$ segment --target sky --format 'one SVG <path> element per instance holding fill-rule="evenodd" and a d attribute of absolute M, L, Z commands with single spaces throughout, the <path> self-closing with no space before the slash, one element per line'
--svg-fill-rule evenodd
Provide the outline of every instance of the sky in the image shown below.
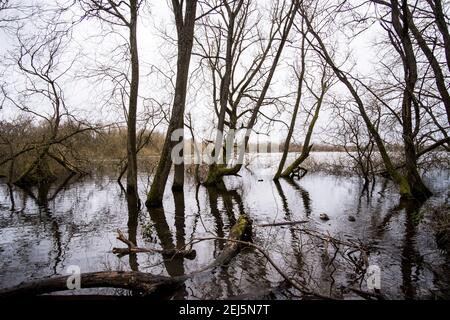
<path fill-rule="evenodd" d="M 120 35 L 126 36 L 126 28 L 120 27 L 112 28 L 92 18 L 79 23 L 73 30 L 72 37 L 64 56 L 69 62 L 76 52 L 79 56 L 68 74 L 61 79 L 64 96 L 70 109 L 80 118 L 85 118 L 91 121 L 124 121 L 124 115 L 118 100 L 107 100 L 111 89 L 111 83 L 94 76 L 99 67 L 111 66 L 127 69 L 127 64 L 115 49 L 118 44 L 122 44 L 123 40 Z M 148 110 L 150 105 L 157 107 L 154 100 L 168 108 L 172 101 L 173 88 L 168 78 L 175 78 L 176 46 L 165 38 L 164 33 L 176 40 L 173 14 L 170 7 L 170 1 L 153 0 L 141 11 L 138 28 L 138 42 L 140 62 L 140 105 L 146 105 Z M 373 44 L 381 30 L 376 25 L 350 41 L 343 34 L 335 34 L 332 40 L 338 42 L 340 48 L 349 49 L 352 53 L 352 60 L 355 64 L 352 72 L 362 74 L 370 74 L 374 72 L 374 61 L 379 60 Z M 197 134 L 206 135 L 212 127 L 213 115 L 210 91 L 205 82 L 191 79 L 186 109 L 192 116 Z M 297 58 L 296 52 L 287 48 L 282 56 L 283 61 L 278 68 L 271 86 L 271 94 L 294 92 L 297 86 L 287 65 Z M 14 66 L 2 66 L 3 81 L 11 92 L 24 87 L 27 82 L 25 78 L 19 74 Z M 0 53 L 4 61 L 15 54 L 17 38 L 3 30 L 0 30 Z M 332 120 L 330 111 L 323 110 L 313 140 L 317 142 L 324 142 L 327 137 L 323 133 Z M 282 124 L 276 122 L 267 135 L 259 135 L 258 139 L 278 142 L 284 139 L 288 128 Z M 34 17 L 24 22 L 23 35 L 32 36 L 36 33 L 35 23 L 43 17 Z M 6 107 L 0 111 L 0 119 L 9 119 L 17 113 L 16 108 Z M 48 107 L 43 101 L 29 101 L 37 110 L 44 110 Z M 56 1 L 46 0 L 26 0 L 46 6 L 53 6 Z M 347 94 L 345 88 L 338 84 L 330 92 L 338 94 Z M 296 125 L 301 129 L 306 115 L 300 114 Z M 198 60 L 194 58 L 191 61 L 190 71 L 197 70 Z M 294 141 L 301 142 L 303 136 L 300 129 L 294 137 Z M 279 120 L 290 121 L 290 112 L 285 112 Z M 270 115 L 273 111 L 271 106 L 261 110 Z M 264 4 L 258 3 L 259 8 L 270 5 L 270 0 L 265 0 Z M 294 101 L 292 98 L 285 108 L 290 109 Z M 75 11 L 66 13 L 66 17 L 71 17 Z M 160 130 L 164 132 L 164 124 Z M 113 29 L 117 34 L 110 33 Z"/>

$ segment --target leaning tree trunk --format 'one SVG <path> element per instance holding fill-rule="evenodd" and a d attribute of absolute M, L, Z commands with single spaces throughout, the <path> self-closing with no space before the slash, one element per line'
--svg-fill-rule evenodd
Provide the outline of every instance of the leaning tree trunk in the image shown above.
<path fill-rule="evenodd" d="M 297 95 L 292 116 L 291 121 L 286 139 L 284 144 L 284 148 L 281 160 L 280 161 L 278 169 L 274 177 L 274 180 L 278 180 L 282 173 L 287 157 L 289 150 L 290 143 L 295 127 L 296 120 L 298 115 L 298 111 L 301 103 L 302 92 L 305 72 L 305 36 L 302 32 L 301 50 L 301 69 L 300 73 L 298 77 L 298 82 Z M 303 32 L 303 22 L 302 24 L 302 30 Z"/>
<path fill-rule="evenodd" d="M 448 29 L 448 23 L 445 16 L 443 9 L 441 0 L 426 0 L 429 4 L 433 12 L 436 24 L 442 36 L 444 42 L 444 46 L 446 59 L 448 69 L 450 72 L 450 35 Z"/>
<path fill-rule="evenodd" d="M 329 87 L 326 78 L 326 70 L 324 67 L 322 78 L 321 91 L 320 96 L 317 97 L 317 103 L 315 111 L 311 121 L 309 125 L 308 130 L 303 143 L 302 151 L 299 157 L 282 172 L 281 175 L 283 177 L 287 177 L 292 176 L 295 170 L 299 168 L 304 161 L 309 157 L 310 152 L 312 148 L 312 144 L 310 144 L 313 131 L 316 123 L 318 119 L 320 110 L 323 103 L 324 97 Z M 277 176 L 274 177 L 277 178 Z"/>
<path fill-rule="evenodd" d="M 375 140 L 377 147 L 384 164 L 386 170 L 399 187 L 399 192 L 402 197 L 412 197 L 411 187 L 406 177 L 397 170 L 393 164 L 391 159 L 386 149 L 384 142 L 379 133 L 366 112 L 364 104 L 356 90 L 350 82 L 346 74 L 339 69 L 334 62 L 333 58 L 330 55 L 324 43 L 318 33 L 314 30 L 310 21 L 305 12 L 301 12 L 308 27 L 308 30 L 316 40 L 318 44 L 323 57 L 327 63 L 333 70 L 337 77 L 347 88 L 356 102 L 359 111 L 366 125 L 369 132 Z"/>
<path fill-rule="evenodd" d="M 448 90 L 446 84 L 445 78 L 440 65 L 438 61 L 434 55 L 432 50 L 428 46 L 422 34 L 418 29 L 414 22 L 413 17 L 411 12 L 407 6 L 405 6 L 404 15 L 405 22 L 408 26 L 422 51 L 426 57 L 435 75 L 434 79 L 438 90 L 442 99 L 447 115 L 447 120 L 450 125 L 450 95 Z M 446 54 L 450 54 L 448 52 L 450 48 L 446 48 Z M 447 44 L 450 45 L 450 43 Z"/>

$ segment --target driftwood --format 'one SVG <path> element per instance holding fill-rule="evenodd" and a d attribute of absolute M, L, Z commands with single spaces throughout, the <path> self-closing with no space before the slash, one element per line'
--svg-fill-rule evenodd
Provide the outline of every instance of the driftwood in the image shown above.
<path fill-rule="evenodd" d="M 302 220 L 298 221 L 289 221 L 285 222 L 271 223 L 257 225 L 257 227 L 262 227 L 279 226 L 292 225 L 308 223 L 310 221 L 306 220 Z"/>
<path fill-rule="evenodd" d="M 202 271 L 219 266 L 226 265 L 239 251 L 243 243 L 242 241 L 251 239 L 251 221 L 247 215 L 240 215 L 236 222 L 231 229 L 230 232 L 227 243 L 223 249 L 213 262 L 209 264 L 209 265 L 202 269 Z"/>
<path fill-rule="evenodd" d="M 109 271 L 80 274 L 80 282 L 81 288 L 99 288 L 103 287 L 127 289 L 140 292 L 145 296 L 157 294 L 166 294 L 174 291 L 187 279 L 211 269 L 228 263 L 238 252 L 243 243 L 241 240 L 249 238 L 250 220 L 247 216 L 241 215 L 234 226 L 230 230 L 229 240 L 217 258 L 205 268 L 187 275 L 176 277 L 171 277 L 159 276 L 136 271 L 124 272 Z M 8 297 L 28 295 L 28 296 L 37 295 L 59 291 L 68 290 L 67 281 L 70 276 L 61 276 L 54 278 L 39 280 L 18 285 L 18 286 L 0 290 L 0 297 L 4 298 Z M 114 248 L 112 252 L 129 254 L 135 252 L 158 252 L 162 254 L 167 254 L 173 257 L 174 253 L 169 250 L 161 250 L 142 248 L 137 247 L 130 241 L 118 229 L 118 239 L 127 244 L 128 248 Z M 175 250 L 177 255 L 183 253 L 188 256 L 193 254 L 194 250 Z M 220 239 L 225 241 L 228 239 Z"/>
<path fill-rule="evenodd" d="M 177 278 L 153 275 L 152 274 L 132 271 L 128 272 L 112 271 L 104 271 L 102 272 L 97 272 L 80 274 L 80 280 L 81 288 L 99 288 L 104 287 L 115 288 L 119 288 L 138 291 L 145 295 L 149 295 L 167 290 L 174 290 L 178 285 L 184 281 L 183 277 Z M 71 275 L 39 280 L 22 284 L 11 288 L 0 290 L 0 297 L 27 296 L 43 294 L 52 292 L 68 290 L 67 281 Z"/>
<path fill-rule="evenodd" d="M 114 247 L 112 250 L 113 253 L 122 256 L 132 253 L 160 253 L 164 258 L 169 259 L 173 258 L 177 256 L 181 256 L 191 260 L 196 257 L 196 251 L 191 249 L 188 250 L 176 249 L 163 250 L 148 248 L 137 247 L 133 242 L 126 238 L 124 234 L 118 229 L 117 230 L 118 235 L 117 239 L 126 244 L 129 248 L 118 248 Z"/>

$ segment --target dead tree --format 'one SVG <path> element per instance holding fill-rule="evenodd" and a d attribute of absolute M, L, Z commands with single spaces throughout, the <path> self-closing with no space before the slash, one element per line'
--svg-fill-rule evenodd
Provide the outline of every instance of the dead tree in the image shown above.
<path fill-rule="evenodd" d="M 83 288 L 99 288 L 103 287 L 114 288 L 119 288 L 138 291 L 145 295 L 157 294 L 161 291 L 173 290 L 176 286 L 185 280 L 182 278 L 176 278 L 153 275 L 149 273 L 138 272 L 134 271 L 102 271 L 104 272 L 82 273 L 80 276 L 80 282 Z M 48 293 L 68 290 L 68 281 L 70 281 L 70 276 L 63 276 L 54 278 L 25 283 L 11 288 L 0 290 L 0 297 L 33 296 Z"/>
<path fill-rule="evenodd" d="M 100 288 L 104 287 L 113 288 L 120 288 L 137 291 L 146 296 L 161 296 L 173 292 L 185 281 L 190 278 L 203 274 L 226 264 L 238 253 L 240 248 L 245 245 L 251 230 L 251 226 L 249 218 L 242 214 L 230 231 L 229 239 L 222 238 L 218 239 L 227 243 L 217 258 L 205 267 L 190 274 L 172 277 L 159 276 L 148 273 L 133 271 L 128 272 L 120 271 L 110 271 L 87 273 L 80 274 L 80 288 Z M 21 284 L 17 286 L 0 290 L 0 297 L 28 296 L 68 290 L 68 284 L 71 280 L 70 276 L 62 276 L 54 278 L 35 281 Z M 189 257 L 193 257 L 193 250 L 180 250 L 171 252 L 138 248 L 119 232 L 118 240 L 127 243 L 128 249 L 121 250 L 113 249 L 116 253 L 147 252 L 157 252 L 165 255 L 167 259 L 171 259 L 176 255 L 182 254 Z M 192 246 L 196 242 L 205 241 L 203 240 L 195 239 L 188 245 Z"/>

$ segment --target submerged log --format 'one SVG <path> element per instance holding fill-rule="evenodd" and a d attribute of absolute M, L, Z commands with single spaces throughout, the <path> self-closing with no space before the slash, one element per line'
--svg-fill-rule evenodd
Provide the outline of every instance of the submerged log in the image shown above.
<path fill-rule="evenodd" d="M 114 247 L 112 250 L 113 253 L 122 256 L 132 253 L 160 253 L 164 258 L 169 259 L 173 258 L 177 256 L 181 256 L 191 260 L 196 257 L 196 251 L 191 249 L 188 250 L 176 249 L 163 250 L 148 248 L 137 247 L 132 241 L 128 240 L 122 232 L 118 228 L 117 230 L 118 234 L 117 239 L 126 244 L 129 248 L 118 248 Z"/>
<path fill-rule="evenodd" d="M 80 288 L 119 288 L 138 291 L 144 295 L 148 295 L 165 290 L 172 290 L 176 288 L 178 284 L 183 282 L 185 278 L 174 278 L 155 275 L 147 273 L 131 271 L 127 272 L 119 271 L 105 271 L 101 272 L 96 272 L 80 274 Z M 68 275 L 47 279 L 39 280 L 18 285 L 18 286 L 0 290 L 0 297 L 26 296 L 37 295 L 59 291 L 69 290 L 68 286 L 68 282 L 73 275 Z"/>
<path fill-rule="evenodd" d="M 223 249 L 213 262 L 202 270 L 207 270 L 212 268 L 225 265 L 232 260 L 232 259 L 239 251 L 243 244 L 239 241 L 247 241 L 251 239 L 251 221 L 247 215 L 243 214 L 238 217 L 236 222 L 231 229 L 229 235 L 228 240 Z"/>
<path fill-rule="evenodd" d="M 187 275 L 176 277 L 169 277 L 153 275 L 153 274 L 134 271 L 125 272 L 121 271 L 108 271 L 80 274 L 80 288 L 119 288 L 137 291 L 141 293 L 145 296 L 157 294 L 166 294 L 174 291 L 187 279 L 193 277 L 210 269 L 226 264 L 238 253 L 243 241 L 251 238 L 251 220 L 245 215 L 241 215 L 231 229 L 228 240 L 224 248 L 219 255 L 211 264 L 200 270 Z M 6 289 L 0 290 L 0 298 L 29 295 L 28 296 L 68 290 L 68 280 L 73 275 L 68 275 L 25 283 Z M 164 254 L 174 254 L 166 250 L 161 250 L 142 248 L 137 247 L 130 241 L 118 230 L 118 239 L 127 244 L 128 248 L 114 248 L 113 251 L 126 253 L 137 252 L 158 252 Z M 179 254 L 184 251 L 173 249 Z M 194 250 L 184 250 L 185 254 Z"/>

